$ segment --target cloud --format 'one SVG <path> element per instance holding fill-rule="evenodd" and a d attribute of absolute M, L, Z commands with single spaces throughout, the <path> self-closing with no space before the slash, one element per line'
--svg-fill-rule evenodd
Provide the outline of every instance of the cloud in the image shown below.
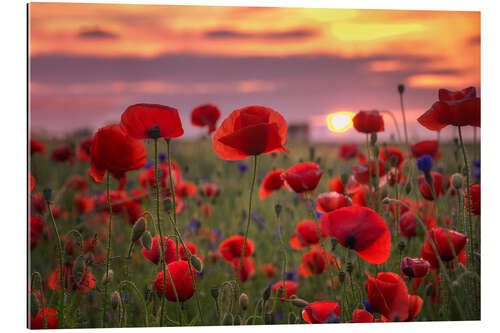
<path fill-rule="evenodd" d="M 311 29 L 301 28 L 297 29 L 282 31 L 275 31 L 253 32 L 249 32 L 239 31 L 231 29 L 224 29 L 214 30 L 208 31 L 204 33 L 204 37 L 215 39 L 260 39 L 277 40 L 300 39 L 312 37 L 318 34 L 316 31 Z"/>
<path fill-rule="evenodd" d="M 117 34 L 98 28 L 94 28 L 90 29 L 86 29 L 81 31 L 77 34 L 77 38 L 82 39 L 98 40 L 99 39 L 116 39 L 119 37 Z"/>

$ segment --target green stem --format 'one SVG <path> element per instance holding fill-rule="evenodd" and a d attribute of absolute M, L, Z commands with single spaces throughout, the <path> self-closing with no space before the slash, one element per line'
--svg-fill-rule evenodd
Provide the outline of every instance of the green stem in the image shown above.
<path fill-rule="evenodd" d="M 103 302 L 102 321 L 102 327 L 104 328 L 106 312 L 107 300 L 107 293 L 109 281 L 109 266 L 111 247 L 111 243 L 112 221 L 112 208 L 110 198 L 110 174 L 108 170 L 106 180 L 107 202 L 109 209 L 108 237 L 106 257 L 106 264 L 104 290 L 102 304 Z"/>
<path fill-rule="evenodd" d="M 249 203 L 248 215 L 246 228 L 244 236 L 244 241 L 241 255 L 236 276 L 237 281 L 239 281 L 240 273 L 244 256 L 245 249 L 248 236 L 248 234 L 251 218 L 252 200 L 255 182 L 257 165 L 258 155 L 254 155 L 253 172 L 250 190 Z"/>
<path fill-rule="evenodd" d="M 471 209 L 470 186 L 470 180 L 468 163 L 467 156 L 462 136 L 461 126 L 458 126 L 458 130 L 460 142 L 461 149 L 463 154 L 466 179 L 467 200 L 468 206 L 467 210 L 468 214 L 468 218 L 470 243 L 470 248 L 469 257 L 473 263 L 473 267 L 475 266 L 474 264 L 475 260 L 473 260 L 474 243 L 473 232 Z"/>
<path fill-rule="evenodd" d="M 167 139 L 167 158 L 169 174 L 169 180 L 171 192 L 172 194 L 174 230 L 176 234 L 178 239 L 183 247 L 188 261 L 188 266 L 194 290 L 194 295 L 197 305 L 198 311 L 200 319 L 203 324 L 203 317 L 199 297 L 196 288 L 195 277 L 190 260 L 192 255 L 189 250 L 186 246 L 177 226 L 176 207 L 176 198 L 171 166 L 171 144 L 170 139 Z M 178 252 L 178 246 L 177 249 Z"/>
<path fill-rule="evenodd" d="M 59 255 L 59 276 L 60 282 L 61 292 L 59 300 L 58 321 L 58 328 L 64 328 L 64 297 L 65 287 L 63 269 L 63 262 L 64 254 L 61 240 L 51 207 L 50 201 L 46 201 L 53 226 L 53 228 L 57 238 L 57 243 Z M 43 307 L 41 311 L 44 311 Z"/>
<path fill-rule="evenodd" d="M 148 312 L 146 303 L 143 296 L 139 291 L 134 283 L 128 280 L 125 280 L 121 282 L 120 285 L 122 285 L 122 288 L 127 285 L 131 287 L 137 295 L 138 297 L 142 302 L 143 307 L 145 312 L 145 326 L 147 327 L 149 326 L 148 319 Z"/>
<path fill-rule="evenodd" d="M 403 121 L 404 130 L 405 134 L 405 143 L 408 148 L 408 135 L 407 128 L 405 111 L 404 106 L 403 99 L 403 95 L 404 94 L 400 93 L 400 104 Z"/>

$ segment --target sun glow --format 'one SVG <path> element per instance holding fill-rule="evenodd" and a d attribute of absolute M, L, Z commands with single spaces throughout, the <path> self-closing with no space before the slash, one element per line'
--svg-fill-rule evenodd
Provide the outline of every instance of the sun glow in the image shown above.
<path fill-rule="evenodd" d="M 331 113 L 327 115 L 326 120 L 328 128 L 330 131 L 339 133 L 344 132 L 351 128 L 352 128 L 353 124 L 352 119 L 355 113 L 347 111 L 341 111 L 337 112 Z"/>

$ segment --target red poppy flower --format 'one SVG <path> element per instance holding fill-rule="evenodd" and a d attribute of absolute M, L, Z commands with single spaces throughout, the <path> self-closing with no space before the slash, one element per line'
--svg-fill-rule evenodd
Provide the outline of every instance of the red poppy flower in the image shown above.
<path fill-rule="evenodd" d="M 235 235 L 228 238 L 221 243 L 218 248 L 219 252 L 226 261 L 231 262 L 235 259 L 239 259 L 243 250 L 244 237 L 239 235 Z M 248 238 L 245 247 L 244 257 L 249 257 L 254 251 L 254 246 L 253 242 Z"/>
<path fill-rule="evenodd" d="M 316 222 L 309 220 L 304 220 L 297 224 L 296 229 L 296 233 L 291 237 L 290 241 L 290 245 L 295 249 L 299 249 L 304 247 L 320 245 L 319 244 L 318 227 Z"/>
<path fill-rule="evenodd" d="M 320 217 L 320 227 L 322 232 L 331 237 L 336 237 L 341 245 L 354 250 L 359 256 L 370 263 L 379 264 L 384 262 L 388 259 L 390 254 L 391 238 L 390 232 L 384 219 L 374 211 L 366 207 L 352 206 L 338 209 Z"/>
<path fill-rule="evenodd" d="M 77 149 L 77 158 L 82 162 L 86 162 L 88 161 L 90 157 L 90 153 L 92 142 L 93 137 L 89 137 L 83 140 L 82 140 Z"/>
<path fill-rule="evenodd" d="M 52 160 L 58 162 L 63 162 L 67 161 L 71 164 L 73 163 L 75 154 L 74 153 L 70 147 L 66 145 L 62 146 L 60 146 L 55 148 L 52 152 L 51 157 Z"/>
<path fill-rule="evenodd" d="M 261 184 L 259 191 L 259 198 L 262 200 L 271 195 L 274 191 L 278 190 L 283 187 L 284 183 L 283 179 L 281 178 L 281 174 L 286 171 L 282 169 L 275 169 L 267 174 L 264 178 Z"/>
<path fill-rule="evenodd" d="M 240 282 L 245 282 L 248 278 L 254 274 L 255 270 L 255 260 L 252 258 L 248 257 L 244 257 L 243 262 L 241 266 L 239 277 Z M 237 277 L 237 273 L 240 261 L 240 258 L 234 259 L 233 259 L 231 263 L 233 267 L 235 277 Z"/>
<path fill-rule="evenodd" d="M 464 197 L 465 204 L 469 212 L 469 202 L 468 197 L 469 197 L 468 193 L 470 193 L 470 197 L 471 207 L 470 211 L 472 215 L 480 215 L 481 206 L 480 201 L 481 190 L 479 184 L 471 184 L 469 188 L 470 188 L 470 190 L 465 192 Z"/>
<path fill-rule="evenodd" d="M 141 141 L 135 139 L 130 136 L 118 125 L 109 125 L 99 129 L 94 136 L 91 151 L 91 163 L 90 176 L 98 183 L 102 182 L 106 171 L 109 171 L 115 178 L 119 179 L 123 177 L 127 171 L 141 169 L 146 163 L 146 153 L 144 145 Z"/>
<path fill-rule="evenodd" d="M 306 277 L 313 275 L 317 275 L 323 273 L 327 268 L 327 263 L 325 257 L 325 251 L 322 249 L 313 249 L 303 254 L 301 261 L 302 265 L 298 269 L 301 274 Z M 334 267 L 336 267 L 335 260 L 336 260 L 334 256 L 327 252 L 326 257 L 329 263 Z M 337 265 L 341 265 L 337 259 Z"/>
<path fill-rule="evenodd" d="M 444 195 L 445 191 L 443 188 L 443 184 L 447 189 L 449 186 L 449 182 L 440 174 L 436 172 L 430 172 L 433 179 L 433 184 L 434 192 L 437 197 Z M 421 194 L 425 199 L 430 201 L 434 200 L 433 194 L 430 186 L 427 182 L 424 175 L 420 175 L 418 178 L 418 182 L 419 190 Z"/>
<path fill-rule="evenodd" d="M 354 158 L 359 155 L 358 145 L 354 144 L 342 144 L 339 149 L 338 154 L 338 158 L 346 160 L 349 160 Z"/>
<path fill-rule="evenodd" d="M 441 129 L 449 125 L 458 126 L 466 126 L 468 125 L 480 127 L 480 98 L 476 97 L 476 91 L 474 87 L 470 87 L 459 91 L 451 91 L 443 89 L 439 89 L 439 101 L 434 103 L 428 111 L 427 111 L 417 119 L 419 123 L 428 129 L 436 131 Z"/>
<path fill-rule="evenodd" d="M 311 324 L 332 323 L 336 323 L 340 322 L 340 318 L 341 306 L 337 302 L 329 301 L 319 301 L 308 304 L 302 311 L 302 317 L 307 323 Z"/>
<path fill-rule="evenodd" d="M 327 213 L 343 207 L 351 206 L 352 202 L 350 198 L 344 195 L 337 192 L 326 192 L 318 195 L 317 199 L 316 210 L 322 213 Z"/>
<path fill-rule="evenodd" d="M 418 158 L 424 155 L 430 155 L 433 159 L 437 159 L 441 157 L 441 153 L 439 151 L 439 144 L 437 140 L 429 140 L 425 141 L 421 141 L 417 143 L 410 146 L 411 153 L 414 158 Z"/>
<path fill-rule="evenodd" d="M 88 292 L 93 289 L 96 285 L 96 279 L 87 267 L 85 269 L 82 275 L 77 277 L 73 270 L 74 262 L 69 262 L 71 263 L 63 265 L 63 271 L 64 285 L 67 290 L 76 290 L 82 293 Z M 61 282 L 60 278 L 59 267 L 58 267 L 53 271 L 51 272 L 48 278 L 48 287 L 53 290 L 60 291 L 61 289 Z"/>
<path fill-rule="evenodd" d="M 353 206 L 367 207 L 368 198 L 369 194 L 368 193 L 368 189 L 365 187 L 359 187 L 351 194 L 351 198 Z"/>
<path fill-rule="evenodd" d="M 390 202 L 390 203 L 383 206 L 384 210 L 388 209 L 394 219 L 396 216 L 396 211 L 399 206 L 399 213 L 400 217 L 409 210 L 405 205 L 399 204 L 395 202 Z M 400 202 L 401 201 L 405 203 L 411 207 L 415 205 L 407 198 L 400 198 Z"/>
<path fill-rule="evenodd" d="M 41 239 L 41 238 L 43 231 L 44 223 L 42 218 L 38 216 L 33 216 L 33 214 L 30 218 L 29 230 L 30 234 L 30 249 L 33 250 L 38 244 L 38 243 Z"/>
<path fill-rule="evenodd" d="M 285 298 L 285 293 L 287 299 L 291 299 L 293 297 L 292 296 L 296 295 L 299 285 L 296 283 L 292 281 L 286 280 L 283 288 L 283 282 L 282 280 L 280 281 L 275 283 L 272 287 L 272 291 L 274 295 L 277 295 L 279 289 L 280 291 L 281 289 L 279 296 L 277 297 L 283 298 L 281 299 Z"/>
<path fill-rule="evenodd" d="M 203 256 L 201 254 L 197 253 L 197 246 L 194 244 L 189 242 L 185 242 L 185 245 L 189 251 L 192 255 L 196 255 L 200 260 L 203 260 Z M 188 258 L 185 252 L 184 247 L 180 245 L 179 248 L 179 255 L 182 261 L 183 260 L 188 260 Z"/>
<path fill-rule="evenodd" d="M 213 146 L 216 153 L 221 159 L 228 160 L 241 160 L 253 155 L 276 152 L 288 152 L 288 149 L 283 146 L 285 144 L 287 135 L 287 124 L 284 118 L 277 112 L 270 108 L 259 106 L 250 106 L 233 111 L 223 122 L 215 134 L 213 140 Z"/>
<path fill-rule="evenodd" d="M 184 132 L 180 118 L 177 109 L 167 106 L 156 104 L 146 104 L 136 104 L 128 107 L 121 115 L 121 124 L 120 124 L 127 133 L 134 138 L 139 140 L 153 138 L 154 133 L 151 131 L 154 126 L 157 126 L 159 130 L 157 138 L 174 138 L 182 136 Z"/>
<path fill-rule="evenodd" d="M 46 146 L 42 143 L 33 139 L 30 139 L 30 155 L 32 155 L 36 153 L 44 153 L 46 150 Z"/>
<path fill-rule="evenodd" d="M 161 249 L 160 236 L 156 236 L 152 238 L 152 245 L 150 251 L 143 247 L 141 251 L 144 257 L 148 260 L 155 264 L 159 263 L 161 258 L 161 254 L 160 249 Z M 176 255 L 177 253 L 176 248 L 176 244 L 174 240 L 170 239 L 167 236 L 163 236 L 163 240 L 165 252 L 164 254 L 165 258 L 165 262 L 168 264 L 176 260 Z"/>
<path fill-rule="evenodd" d="M 279 273 L 279 271 L 273 264 L 269 263 L 267 264 L 262 264 L 260 268 L 263 273 L 269 278 L 273 278 L 275 276 Z"/>
<path fill-rule="evenodd" d="M 216 128 L 216 124 L 221 115 L 219 109 L 214 105 L 210 104 L 207 104 L 196 107 L 192 112 L 191 115 L 191 123 L 195 126 L 201 127 L 208 126 L 209 129 L 208 134 L 211 134 Z"/>
<path fill-rule="evenodd" d="M 189 181 L 184 180 L 180 179 L 182 180 L 175 186 L 175 191 L 176 195 L 180 198 L 190 197 L 194 196 L 197 192 L 196 185 L 193 183 Z"/>
<path fill-rule="evenodd" d="M 337 178 L 332 178 L 328 183 L 328 188 L 330 191 L 339 193 L 344 194 L 345 190 L 344 184 L 342 182 L 340 177 L 335 177 Z"/>
<path fill-rule="evenodd" d="M 371 133 L 380 132 L 384 131 L 384 123 L 383 118 L 378 111 L 374 110 L 370 111 L 359 111 L 353 118 L 353 125 L 356 130 L 363 133 Z"/>
<path fill-rule="evenodd" d="M 58 327 L 58 323 L 57 310 L 52 308 L 44 308 L 43 311 L 40 309 L 37 317 L 36 318 L 32 318 L 30 314 L 30 324 L 29 328 L 32 329 L 43 329 L 44 327 L 44 317 L 47 318 L 47 328 L 50 329 L 57 329 Z"/>
<path fill-rule="evenodd" d="M 82 192 L 87 190 L 88 188 L 88 182 L 83 177 L 79 175 L 74 175 L 69 184 L 74 189 Z"/>
<path fill-rule="evenodd" d="M 368 185 L 370 180 L 369 175 L 370 170 L 372 177 L 376 177 L 376 168 L 375 161 L 371 160 L 368 168 L 368 164 L 360 164 L 352 166 L 352 171 L 354 175 L 356 181 L 361 184 Z M 379 177 L 383 177 L 386 173 L 383 160 L 378 160 L 378 171 Z"/>
<path fill-rule="evenodd" d="M 361 309 L 355 309 L 353 312 L 353 320 L 349 322 L 352 323 L 368 323 L 373 322 L 373 315 L 369 312 L 365 310 Z"/>
<path fill-rule="evenodd" d="M 421 297 L 417 295 L 413 295 L 409 294 L 408 297 L 408 305 L 409 303 L 408 312 L 408 317 L 405 321 L 411 321 L 420 313 L 423 303 L 423 301 Z"/>
<path fill-rule="evenodd" d="M 31 205 L 34 210 L 39 213 L 44 213 L 47 209 L 47 205 L 42 193 L 35 193 L 31 195 Z"/>
<path fill-rule="evenodd" d="M 313 191 L 316 188 L 323 173 L 319 168 L 317 164 L 310 162 L 303 162 L 305 163 L 300 163 L 293 166 L 286 171 L 281 174 L 281 177 L 289 188 L 298 193 Z"/>
<path fill-rule="evenodd" d="M 203 190 L 206 197 L 210 198 L 214 198 L 218 196 L 220 192 L 220 188 L 215 184 L 211 183 L 205 183 L 207 184 L 203 184 Z"/>
<path fill-rule="evenodd" d="M 384 162 L 389 162 L 392 166 L 392 161 L 393 155 L 396 159 L 396 167 L 399 168 L 401 167 L 406 158 L 406 153 L 399 149 L 399 148 L 392 146 L 388 146 L 386 147 L 382 147 L 380 150 L 379 155 L 379 159 L 383 161 Z"/>
<path fill-rule="evenodd" d="M 213 207 L 212 205 L 208 203 L 203 203 L 199 208 L 200 213 L 201 213 L 207 217 L 209 217 L 211 216 L 213 211 Z"/>
<path fill-rule="evenodd" d="M 399 222 L 399 226 L 400 232 L 404 237 L 408 238 L 416 236 L 417 224 L 417 219 L 411 211 L 407 211 L 401 215 Z"/>
<path fill-rule="evenodd" d="M 164 280 L 163 270 L 158 274 L 155 280 L 155 290 L 161 295 L 165 295 L 166 299 L 173 302 L 177 302 L 176 291 L 179 301 L 183 302 L 192 297 L 195 291 L 196 278 L 196 274 L 193 275 L 195 284 L 193 283 L 188 262 L 182 260 L 180 261 L 173 261 L 167 265 L 165 281 Z M 166 288 L 164 294 L 163 287 L 165 283 Z M 175 291 L 173 290 L 175 285 Z"/>
<path fill-rule="evenodd" d="M 128 200 L 125 202 L 125 206 L 128 218 L 128 222 L 131 226 L 132 225 L 139 219 L 139 217 L 143 215 L 144 211 L 144 210 L 141 205 L 134 200 Z"/>
<path fill-rule="evenodd" d="M 29 189 L 30 193 L 32 192 L 35 186 L 35 180 L 30 171 L 29 176 Z"/>
<path fill-rule="evenodd" d="M 429 272 L 430 267 L 430 263 L 426 260 L 421 258 L 416 258 L 404 257 L 401 263 L 401 267 L 400 268 L 402 277 L 417 278 L 422 278 L 426 276 Z"/>
<path fill-rule="evenodd" d="M 91 211 L 94 207 L 94 202 L 92 198 L 81 195 L 76 195 L 75 198 L 75 206 L 77 211 L 81 214 L 83 214 Z"/>
<path fill-rule="evenodd" d="M 430 237 L 435 244 L 440 257 L 443 262 L 447 262 L 454 259 L 454 252 L 457 256 L 461 252 L 468 242 L 468 239 L 465 235 L 453 230 L 437 227 L 435 227 L 428 231 Z M 427 237 L 421 248 L 421 257 L 429 262 L 433 268 L 439 269 L 439 263 L 429 239 Z M 452 244 L 453 248 L 449 245 Z"/>
<path fill-rule="evenodd" d="M 408 317 L 408 310 L 409 306 L 408 297 L 408 292 L 407 287 L 403 279 L 397 274 L 390 272 L 378 273 L 376 278 L 371 277 L 367 272 L 368 284 L 368 298 L 370 305 L 374 311 L 379 313 L 391 321 L 405 321 Z"/>
<path fill-rule="evenodd" d="M 406 181 L 406 177 L 403 174 L 401 169 L 391 168 L 387 173 L 387 183 L 392 187 L 396 185 L 396 183 L 400 184 L 404 181 Z M 396 177 L 396 169 L 397 171 L 397 180 Z"/>

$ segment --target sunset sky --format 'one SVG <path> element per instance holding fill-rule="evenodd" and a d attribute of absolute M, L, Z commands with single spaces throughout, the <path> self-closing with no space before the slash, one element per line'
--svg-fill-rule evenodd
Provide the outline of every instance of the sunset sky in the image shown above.
<path fill-rule="evenodd" d="M 340 134 L 328 132 L 325 116 L 334 111 L 354 111 L 371 109 L 390 110 L 400 119 L 397 84 L 404 83 L 407 87 L 405 95 L 408 112 L 410 138 L 421 139 L 436 136 L 416 123 L 416 118 L 436 101 L 438 88 L 459 89 L 474 85 L 480 90 L 480 12 L 411 11 L 285 8 L 176 6 L 164 5 L 128 5 L 31 3 L 29 7 L 30 38 L 29 42 L 31 126 L 33 130 L 59 134 L 86 127 L 93 130 L 107 123 L 119 121 L 120 114 L 128 105 L 140 102 L 159 103 L 179 108 L 187 137 L 198 135 L 203 131 L 190 125 L 189 114 L 194 107 L 202 103 L 210 102 L 219 106 L 224 118 L 234 109 L 253 104 L 269 106 L 282 113 L 289 123 L 309 121 L 315 140 L 349 139 L 356 136 L 353 130 Z M 394 132 L 391 120 L 387 118 L 386 135 Z M 452 136 L 453 128 L 444 130 L 443 136 Z"/>

